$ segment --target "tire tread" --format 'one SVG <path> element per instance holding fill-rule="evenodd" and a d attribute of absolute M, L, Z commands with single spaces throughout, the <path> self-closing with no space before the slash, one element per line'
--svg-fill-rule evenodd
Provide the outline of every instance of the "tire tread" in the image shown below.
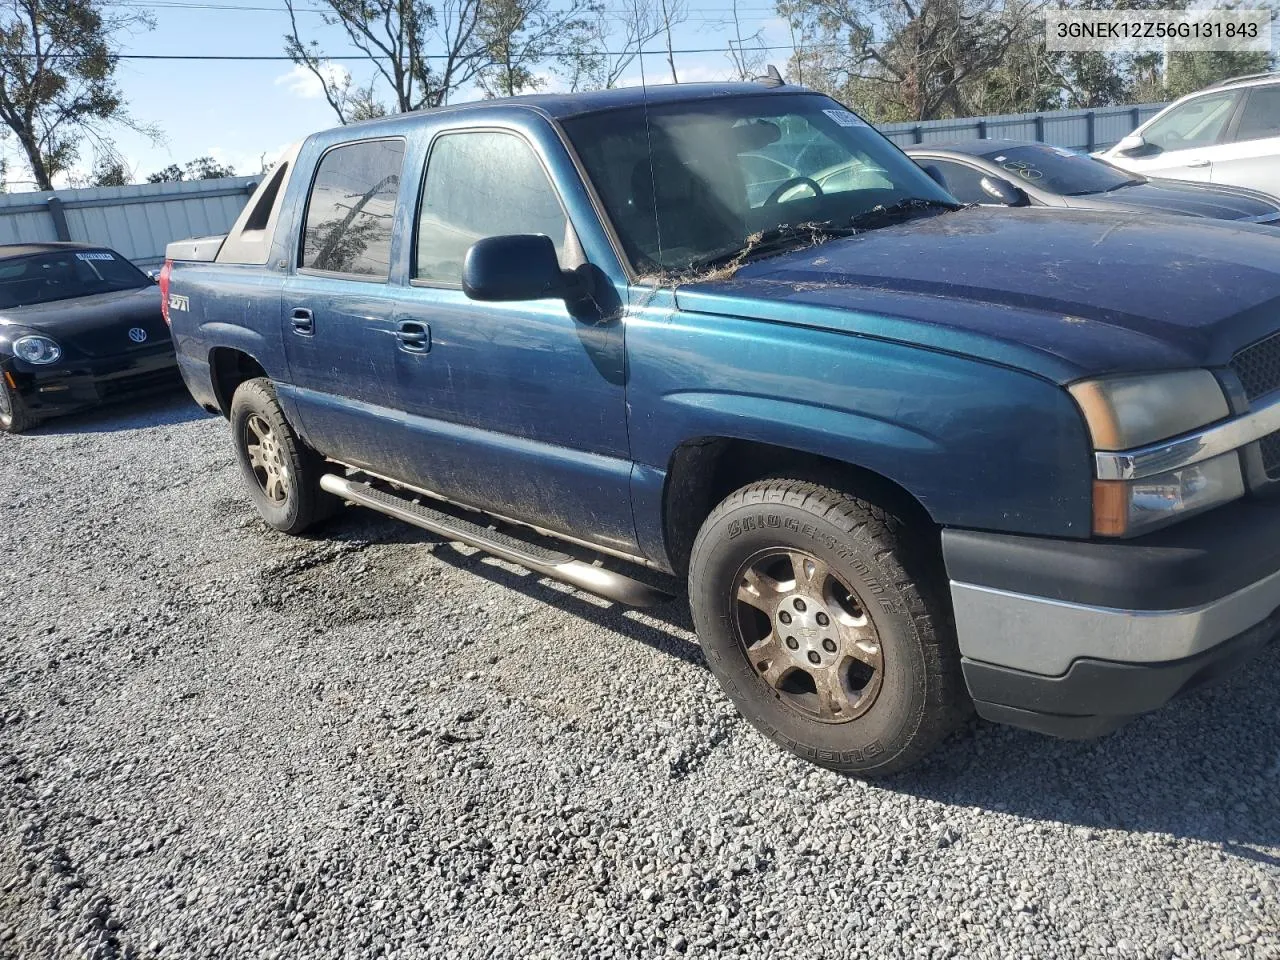
<path fill-rule="evenodd" d="M 907 615 L 914 623 L 924 647 L 927 668 L 937 682 L 926 683 L 926 693 L 906 747 L 876 766 L 857 769 L 862 776 L 886 776 L 909 768 L 930 752 L 970 714 L 971 706 L 961 671 L 958 647 L 955 642 L 944 587 L 934 576 L 912 577 L 903 561 L 922 548 L 922 538 L 910 536 L 909 528 L 883 508 L 849 492 L 821 482 L 784 478 L 772 478 L 751 483 L 731 493 L 711 511 L 695 540 L 689 565 L 691 572 L 703 568 L 702 555 L 712 543 L 711 533 L 726 515 L 741 507 L 767 503 L 791 505 L 831 524 L 867 546 L 904 601 Z"/>

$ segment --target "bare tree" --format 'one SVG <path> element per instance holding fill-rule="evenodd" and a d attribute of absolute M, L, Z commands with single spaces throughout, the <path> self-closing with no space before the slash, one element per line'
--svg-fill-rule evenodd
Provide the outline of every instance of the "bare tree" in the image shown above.
<path fill-rule="evenodd" d="M 481 8 L 478 34 L 491 62 L 478 73 L 478 83 L 488 96 L 510 96 L 539 89 L 547 81 L 534 70 L 541 62 L 573 55 L 566 48 L 574 46 L 575 39 L 584 35 L 602 11 L 599 7 L 587 5 L 579 0 L 560 10 L 552 9 L 548 0 L 486 0 Z"/>
<path fill-rule="evenodd" d="M 156 141 L 158 130 L 131 118 L 115 81 L 116 51 L 121 35 L 153 25 L 148 15 L 130 11 L 122 13 L 95 0 L 6 0 L 0 7 L 0 120 L 17 139 L 38 189 L 53 189 L 52 178 L 69 170 L 87 144 L 100 165 L 109 166 L 121 160 L 108 131 L 114 125 L 138 131 Z"/>
<path fill-rule="evenodd" d="M 575 29 L 586 14 L 585 0 L 568 0 L 567 6 L 555 7 L 547 0 L 321 0 L 323 23 L 343 29 L 349 42 L 374 68 L 369 85 L 356 86 L 350 74 L 325 59 L 316 40 L 305 40 L 299 25 L 297 0 L 284 0 L 290 19 L 290 31 L 285 37 L 285 52 L 294 62 L 309 70 L 320 84 L 325 97 L 341 122 L 442 105 L 461 88 L 474 84 L 492 94 L 509 95 L 533 88 L 538 82 L 532 67 L 549 51 L 552 39 Z"/>
<path fill-rule="evenodd" d="M 763 73 L 767 57 L 761 29 L 744 38 L 739 13 L 738 0 L 733 0 L 731 11 L 731 21 L 733 34 L 728 43 L 728 55 L 737 78 L 742 81 L 748 81 Z"/>
<path fill-rule="evenodd" d="M 613 0 L 620 5 L 607 13 L 602 7 L 597 9 L 594 16 L 586 21 L 578 35 L 569 41 L 578 53 L 562 58 L 561 72 L 573 91 L 588 89 L 613 89 L 641 53 L 645 46 L 663 33 L 663 19 L 654 0 Z"/>
<path fill-rule="evenodd" d="M 661 9 L 662 29 L 665 39 L 667 58 L 673 83 L 679 83 L 674 57 L 672 35 L 673 27 L 687 19 L 688 9 L 685 0 L 659 0 Z"/>

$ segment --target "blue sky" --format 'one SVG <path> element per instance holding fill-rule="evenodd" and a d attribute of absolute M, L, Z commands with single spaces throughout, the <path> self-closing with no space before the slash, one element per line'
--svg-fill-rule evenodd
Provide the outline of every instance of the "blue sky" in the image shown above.
<path fill-rule="evenodd" d="M 288 144 L 337 122 L 313 79 L 288 62 L 121 61 L 117 77 L 135 118 L 158 125 L 166 136 L 163 143 L 153 144 L 125 130 L 115 136 L 137 179 L 163 167 L 207 155 L 234 166 L 238 173 L 258 173 L 261 155 L 273 158 Z M 288 21 L 282 2 L 278 7 L 270 0 L 159 0 L 163 2 L 206 2 L 239 9 L 203 9 L 179 6 L 152 6 L 156 29 L 129 37 L 122 52 L 194 55 L 280 55 Z M 731 0 L 688 0 L 689 20 L 674 31 L 675 48 L 724 48 L 730 35 Z M 738 0 L 744 35 L 760 30 L 767 43 L 777 45 L 790 43 L 786 24 L 777 18 L 770 0 Z M 731 63 L 723 53 L 676 55 L 681 80 L 725 79 L 731 75 Z M 314 35 L 326 53 L 348 54 L 341 31 L 325 27 L 313 13 L 299 22 L 314 24 Z M 653 41 L 644 63 L 649 82 L 668 76 L 660 41 Z M 6 143 L 11 183 L 26 175 L 10 141 Z M 770 52 L 770 60 L 784 69 L 788 51 Z M 633 63 L 628 79 L 638 83 L 639 67 Z M 357 79 L 365 78 L 359 64 L 350 65 Z M 457 99 L 474 99 L 474 91 Z"/>

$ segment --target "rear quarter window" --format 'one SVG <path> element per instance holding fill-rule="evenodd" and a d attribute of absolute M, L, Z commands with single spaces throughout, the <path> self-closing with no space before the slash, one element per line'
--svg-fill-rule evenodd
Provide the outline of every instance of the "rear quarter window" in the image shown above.
<path fill-rule="evenodd" d="M 313 180 L 307 204 L 298 262 L 302 268 L 386 281 L 390 271 L 390 251 L 394 217 L 401 178 L 405 147 L 401 138 L 357 142 L 332 148 L 322 157 Z"/>

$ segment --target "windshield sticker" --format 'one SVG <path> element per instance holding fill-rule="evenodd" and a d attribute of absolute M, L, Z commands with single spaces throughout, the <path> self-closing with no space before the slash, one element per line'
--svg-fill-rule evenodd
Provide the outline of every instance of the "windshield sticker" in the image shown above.
<path fill-rule="evenodd" d="M 999 163 L 1003 163 L 1007 158 L 1006 156 L 1002 155 L 994 158 L 994 162 Z"/>
<path fill-rule="evenodd" d="M 85 253 L 81 252 L 76 254 L 77 258 L 83 261 L 113 261 L 114 257 L 112 254 L 99 252 Z"/>
<path fill-rule="evenodd" d="M 1039 180 L 1043 178 L 1043 173 L 1025 161 L 1015 160 L 1002 164 L 1003 169 L 1011 173 L 1015 174 L 1023 179 L 1031 181 Z"/>
<path fill-rule="evenodd" d="M 824 109 L 823 112 L 838 124 L 845 127 L 860 127 L 866 125 L 861 119 L 849 111 L 837 109 Z"/>

